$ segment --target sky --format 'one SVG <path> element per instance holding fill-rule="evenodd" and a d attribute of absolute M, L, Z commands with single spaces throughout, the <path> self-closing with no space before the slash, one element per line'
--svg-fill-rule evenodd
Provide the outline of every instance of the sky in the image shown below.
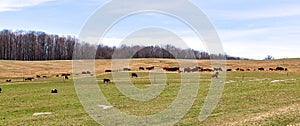
<path fill-rule="evenodd" d="M 206 15 L 218 34 L 224 50 L 228 55 L 255 59 L 262 59 L 269 55 L 278 58 L 300 58 L 300 6 L 300 1 L 296 0 L 245 0 L 241 1 L 235 0 L 189 0 L 193 4 L 201 10 Z M 91 16 L 95 15 L 96 11 L 107 5 L 111 1 L 105 0 L 0 0 L 0 29 L 19 30 L 27 30 L 42 31 L 49 34 L 68 35 L 78 37 Z M 198 50 L 208 50 L 201 38 L 197 37 L 195 31 L 181 20 L 171 16 L 153 12 L 143 12 L 128 16 L 117 22 L 102 36 L 98 35 L 92 37 L 102 37 L 101 41 L 94 42 L 112 46 L 117 46 L 121 43 L 133 43 L 139 40 L 142 44 L 147 45 L 156 44 L 160 45 L 167 44 L 174 44 L 172 35 L 176 35 L 184 41 L 188 47 Z M 114 17 L 116 13 L 126 11 L 123 7 L 124 0 L 119 4 L 117 9 L 111 10 L 111 17 Z M 162 3 L 153 6 L 161 6 L 168 9 L 169 3 Z M 182 7 L 178 4 L 178 11 L 189 9 Z M 145 6 L 141 3 L 135 3 L 141 7 Z M 106 18 L 98 22 L 105 22 Z M 157 38 L 164 42 L 158 42 Z M 155 38 L 152 42 L 148 42 Z"/>

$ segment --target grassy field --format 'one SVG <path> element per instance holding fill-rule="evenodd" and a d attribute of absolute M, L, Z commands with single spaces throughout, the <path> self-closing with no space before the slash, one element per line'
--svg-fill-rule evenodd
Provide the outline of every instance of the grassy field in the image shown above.
<path fill-rule="evenodd" d="M 237 71 L 227 72 L 226 77 L 225 86 L 222 97 L 217 107 L 209 117 L 203 122 L 198 122 L 198 117 L 208 92 L 211 80 L 211 73 L 206 72 L 200 73 L 199 91 L 195 101 L 188 113 L 175 125 L 281 125 L 300 125 L 300 59 L 287 59 L 285 60 L 261 61 L 227 61 L 227 68 L 253 68 L 263 67 L 267 68 L 272 67 L 281 66 L 289 68 L 289 71 L 249 71 L 245 72 Z M 72 72 L 72 61 L 34 61 L 30 62 L 18 61 L 0 61 L 0 87 L 3 91 L 0 94 L 0 125 L 98 125 L 84 110 L 77 96 L 72 78 L 67 80 L 55 76 L 56 74 Z M 104 73 L 104 69 L 110 69 L 111 65 L 109 60 L 96 60 L 95 76 L 99 81 L 99 86 L 110 103 L 115 107 L 128 114 L 141 116 L 154 114 L 161 111 L 171 104 L 176 97 L 180 87 L 180 74 L 199 74 L 197 73 L 167 73 L 167 85 L 161 94 L 156 98 L 152 100 L 144 102 L 132 100 L 124 96 L 113 83 L 105 84 L 102 81 L 103 78 L 112 78 L 111 73 Z M 147 88 L 151 84 L 148 71 L 138 71 L 138 66 L 178 66 L 177 60 L 157 59 L 135 59 L 131 61 L 130 66 L 140 77 L 137 78 L 130 79 L 137 88 Z M 22 77 L 33 77 L 36 75 L 48 75 L 49 79 L 39 79 L 23 82 Z M 210 61 L 202 60 L 198 62 L 199 66 L 209 67 Z M 54 112 L 49 115 L 32 116 L 37 112 Z M 58 94 L 51 94 L 50 91 L 54 88 L 58 89 Z M 12 82 L 5 82 L 6 79 L 12 79 Z"/>

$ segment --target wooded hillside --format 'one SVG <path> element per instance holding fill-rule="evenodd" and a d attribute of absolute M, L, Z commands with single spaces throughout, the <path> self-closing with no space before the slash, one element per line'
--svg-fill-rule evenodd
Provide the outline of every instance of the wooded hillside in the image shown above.
<path fill-rule="evenodd" d="M 83 42 L 78 39 L 74 37 L 68 36 L 62 36 L 47 34 L 43 32 L 31 31 L 18 31 L 2 30 L 0 33 L 0 60 L 26 60 L 30 61 L 35 60 L 72 60 L 73 56 L 74 48 L 77 56 L 82 59 L 87 58 L 105 59 L 118 58 L 168 58 L 191 59 L 210 59 L 211 56 L 216 57 L 224 57 L 224 56 L 228 59 L 242 59 L 242 58 L 225 55 L 211 55 L 207 52 L 190 49 L 183 49 L 170 45 L 159 46 L 155 45 L 146 47 L 139 45 L 133 46 L 129 46 L 123 45 L 119 47 L 112 47 L 105 45 L 100 44 L 96 45 Z"/>

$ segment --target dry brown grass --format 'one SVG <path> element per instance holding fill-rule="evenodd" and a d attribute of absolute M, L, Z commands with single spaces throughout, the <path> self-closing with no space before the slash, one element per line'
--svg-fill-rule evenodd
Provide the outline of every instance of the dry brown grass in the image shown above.
<path fill-rule="evenodd" d="M 72 61 L 68 60 L 56 61 L 6 61 L 0 60 L 0 81 L 11 78 L 33 77 L 37 75 L 53 76 L 57 74 L 66 73 L 72 73 Z M 274 68 L 278 66 L 287 67 L 290 72 L 300 72 L 300 59 L 283 59 L 281 60 L 226 60 L 227 64 L 226 67 L 234 69 L 238 67 L 243 68 L 247 68 L 256 69 L 259 67 L 263 67 L 267 69 L 270 67 Z M 150 66 L 163 67 L 167 66 L 172 67 L 179 66 L 177 59 L 131 59 L 129 66 L 125 64 L 121 65 L 122 67 L 130 67 L 133 71 L 137 71 L 140 66 L 146 67 Z M 112 65 L 111 64 L 111 60 L 96 60 L 95 70 L 97 74 L 101 74 L 107 69 L 111 69 Z M 209 60 L 198 60 L 198 65 L 205 67 L 210 67 L 211 61 Z M 183 61 L 189 61 L 188 59 Z"/>

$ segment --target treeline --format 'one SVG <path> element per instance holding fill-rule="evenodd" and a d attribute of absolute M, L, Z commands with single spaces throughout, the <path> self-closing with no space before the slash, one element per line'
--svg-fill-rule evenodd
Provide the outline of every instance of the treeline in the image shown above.
<path fill-rule="evenodd" d="M 168 58 L 191 59 L 209 59 L 212 57 L 216 58 L 221 57 L 225 57 L 232 60 L 237 59 L 243 59 L 245 58 L 234 57 L 226 55 L 211 55 L 207 52 L 190 49 L 181 49 L 171 45 L 159 46 L 129 46 L 123 45 L 119 47 L 112 47 L 100 44 L 101 45 L 96 45 L 83 42 L 78 39 L 74 37 L 68 36 L 67 37 L 63 36 L 53 35 L 47 34 L 43 32 L 31 31 L 17 31 L 13 32 L 9 30 L 2 30 L 0 33 L 0 60 L 24 60 L 28 61 L 37 60 L 72 60 L 73 58 L 80 59 L 89 59 L 93 58 L 100 59 L 123 58 Z M 73 56 L 75 53 L 76 57 Z"/>

